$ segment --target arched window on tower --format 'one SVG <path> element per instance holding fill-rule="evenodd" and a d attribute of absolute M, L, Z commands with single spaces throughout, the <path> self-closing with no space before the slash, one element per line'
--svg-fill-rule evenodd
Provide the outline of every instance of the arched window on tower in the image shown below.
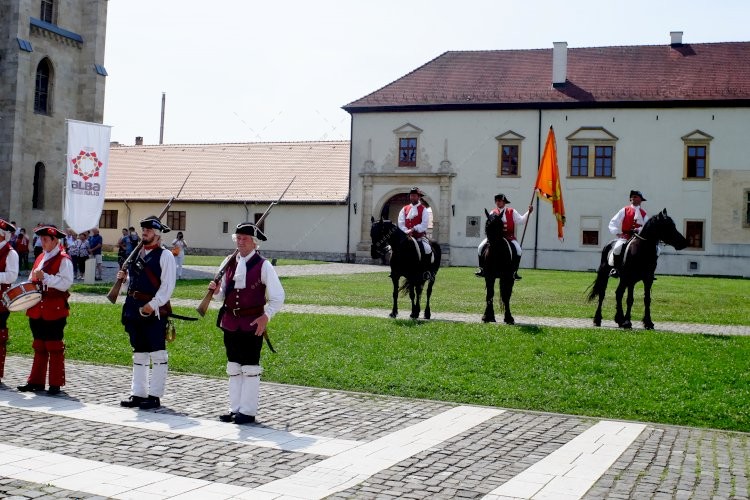
<path fill-rule="evenodd" d="M 50 113 L 50 91 L 52 72 L 50 63 L 48 58 L 42 59 L 37 67 L 35 85 L 34 108 L 34 112 L 49 115 Z"/>
<path fill-rule="evenodd" d="M 44 209 L 44 190 L 45 170 L 45 166 L 42 162 L 38 162 L 35 166 L 34 171 L 32 204 L 32 209 Z"/>
<path fill-rule="evenodd" d="M 41 0 L 41 4 L 40 17 L 41 20 L 52 24 L 55 24 L 54 0 Z"/>

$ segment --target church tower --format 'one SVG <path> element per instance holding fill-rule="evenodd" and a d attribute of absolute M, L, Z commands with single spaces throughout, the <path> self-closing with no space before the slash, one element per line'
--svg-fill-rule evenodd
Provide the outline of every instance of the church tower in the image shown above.
<path fill-rule="evenodd" d="M 102 123 L 103 118 L 106 72 L 104 65 L 107 0 L 0 0 L 0 179 L 0 216 L 15 221 L 29 233 L 38 222 L 62 224 L 62 209 L 66 168 L 66 119 Z"/>

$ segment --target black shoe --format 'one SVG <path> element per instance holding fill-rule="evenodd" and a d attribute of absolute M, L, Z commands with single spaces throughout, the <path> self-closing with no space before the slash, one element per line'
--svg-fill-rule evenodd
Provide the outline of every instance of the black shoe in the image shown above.
<path fill-rule="evenodd" d="M 477 268 L 477 271 L 473 274 L 478 277 L 485 277 L 484 271 L 483 268 L 479 267 L 481 268 Z"/>
<path fill-rule="evenodd" d="M 139 396 L 131 395 L 129 398 L 120 402 L 120 406 L 131 408 L 137 408 L 143 402 L 147 399 Z"/>
<path fill-rule="evenodd" d="M 517 281 L 522 279 L 523 278 L 516 273 L 518 272 L 514 273 L 514 280 Z"/>
<path fill-rule="evenodd" d="M 18 385 L 17 390 L 21 392 L 40 392 L 45 390 L 45 388 L 43 384 L 34 384 L 28 383 L 20 387 Z"/>
<path fill-rule="evenodd" d="M 233 422 L 236 414 L 233 412 L 229 412 L 231 413 L 224 414 L 219 416 L 219 420 L 222 422 L 229 423 Z"/>
<path fill-rule="evenodd" d="M 50 395 L 56 395 L 60 393 L 62 391 L 61 390 L 60 386 L 50 385 L 48 391 L 47 389 L 47 394 Z"/>
<path fill-rule="evenodd" d="M 615 278 L 619 278 L 619 273 L 617 269 L 616 268 L 612 268 L 609 274 L 610 277 Z"/>
<path fill-rule="evenodd" d="M 140 409 L 155 409 L 160 407 L 160 400 L 158 397 L 150 396 L 150 395 L 138 405 Z"/>
<path fill-rule="evenodd" d="M 254 423 L 255 421 L 255 416 L 247 415 L 246 415 L 242 413 L 236 413 L 234 416 L 234 423 L 237 424 L 243 424 Z"/>

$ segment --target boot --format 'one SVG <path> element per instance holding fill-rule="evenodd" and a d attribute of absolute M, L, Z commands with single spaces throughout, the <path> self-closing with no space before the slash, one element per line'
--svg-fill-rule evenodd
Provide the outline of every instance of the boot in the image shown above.
<path fill-rule="evenodd" d="M 7 349 L 7 344 L 9 337 L 7 328 L 2 328 L 0 331 L 0 381 L 4 375 L 4 366 L 6 357 Z"/>
<path fill-rule="evenodd" d="M 512 266 L 513 264 L 514 272 L 514 280 L 520 280 L 523 278 L 522 277 L 518 275 L 518 270 L 520 266 L 521 257 L 522 256 L 518 255 L 513 257 Z"/>
<path fill-rule="evenodd" d="M 34 350 L 34 356 L 31 371 L 26 383 L 26 390 L 36 390 L 34 389 L 28 389 L 28 387 L 41 387 L 42 391 L 45 385 L 47 374 L 47 367 L 49 360 L 49 353 L 46 348 L 44 340 L 34 339 L 32 343 L 32 347 Z M 22 390 L 20 386 L 18 390 Z"/>
<path fill-rule="evenodd" d="M 485 266 L 484 258 L 482 254 L 478 255 L 478 260 L 479 266 L 476 272 L 475 271 L 475 276 L 480 277 L 485 277 L 484 272 L 484 264 Z"/>
<path fill-rule="evenodd" d="M 156 409 L 160 407 L 160 398 L 150 395 L 144 400 L 139 403 L 139 409 Z"/>
<path fill-rule="evenodd" d="M 228 388 L 229 394 L 229 412 L 226 414 L 220 415 L 219 419 L 223 422 L 230 422 L 234 421 L 235 417 L 239 412 L 241 400 L 243 379 L 241 365 L 235 362 L 228 362 L 226 371 L 229 377 L 229 384 Z"/>
<path fill-rule="evenodd" d="M 146 401 L 149 389 L 148 384 L 149 358 L 149 353 L 139 352 L 133 353 L 133 369 L 131 387 L 131 396 L 127 399 L 121 401 L 120 405 L 124 407 L 133 408 L 138 408 L 142 402 Z"/>
<path fill-rule="evenodd" d="M 258 365 L 245 365 L 241 367 L 242 371 L 242 377 L 241 402 L 239 412 L 235 415 L 234 420 L 235 424 L 254 423 L 258 408 L 260 376 L 262 372 L 262 368 Z"/>
<path fill-rule="evenodd" d="M 158 398 L 164 395 L 168 366 L 168 354 L 166 350 L 162 350 L 158 351 L 150 352 L 151 367 L 150 386 L 148 391 L 149 397 L 154 396 Z"/>
<path fill-rule="evenodd" d="M 52 394 L 56 394 L 60 392 L 60 387 L 65 385 L 64 351 L 65 347 L 64 343 L 61 339 L 60 341 L 45 341 L 45 346 L 49 354 L 49 378 L 50 390 Z M 52 388 L 56 387 L 56 391 Z"/>

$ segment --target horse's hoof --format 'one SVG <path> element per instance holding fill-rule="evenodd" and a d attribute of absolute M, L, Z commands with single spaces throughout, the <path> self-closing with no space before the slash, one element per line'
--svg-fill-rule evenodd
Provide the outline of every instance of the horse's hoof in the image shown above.
<path fill-rule="evenodd" d="M 655 325 L 654 324 L 653 322 L 644 322 L 644 328 L 647 330 L 653 330 Z"/>
<path fill-rule="evenodd" d="M 514 318 L 512 317 L 507 317 L 504 319 L 504 323 L 510 325 L 514 325 L 515 323 Z"/>
<path fill-rule="evenodd" d="M 482 318 L 482 322 L 487 323 L 491 323 L 489 322 L 495 323 L 496 321 L 497 320 L 493 317 L 489 317 L 483 316 Z"/>
<path fill-rule="evenodd" d="M 393 313 L 393 312 L 389 314 L 390 319 L 391 318 L 395 318 L 397 317 L 397 313 Z"/>
<path fill-rule="evenodd" d="M 599 327 L 601 326 L 601 319 L 598 320 L 596 319 L 595 318 L 593 322 L 594 326 Z"/>
<path fill-rule="evenodd" d="M 425 313 L 424 318 L 425 319 L 429 320 L 431 318 L 431 314 L 429 313 Z"/>
<path fill-rule="evenodd" d="M 632 325 L 631 321 L 625 321 L 620 324 L 620 326 L 621 328 L 626 329 L 632 329 Z"/>

